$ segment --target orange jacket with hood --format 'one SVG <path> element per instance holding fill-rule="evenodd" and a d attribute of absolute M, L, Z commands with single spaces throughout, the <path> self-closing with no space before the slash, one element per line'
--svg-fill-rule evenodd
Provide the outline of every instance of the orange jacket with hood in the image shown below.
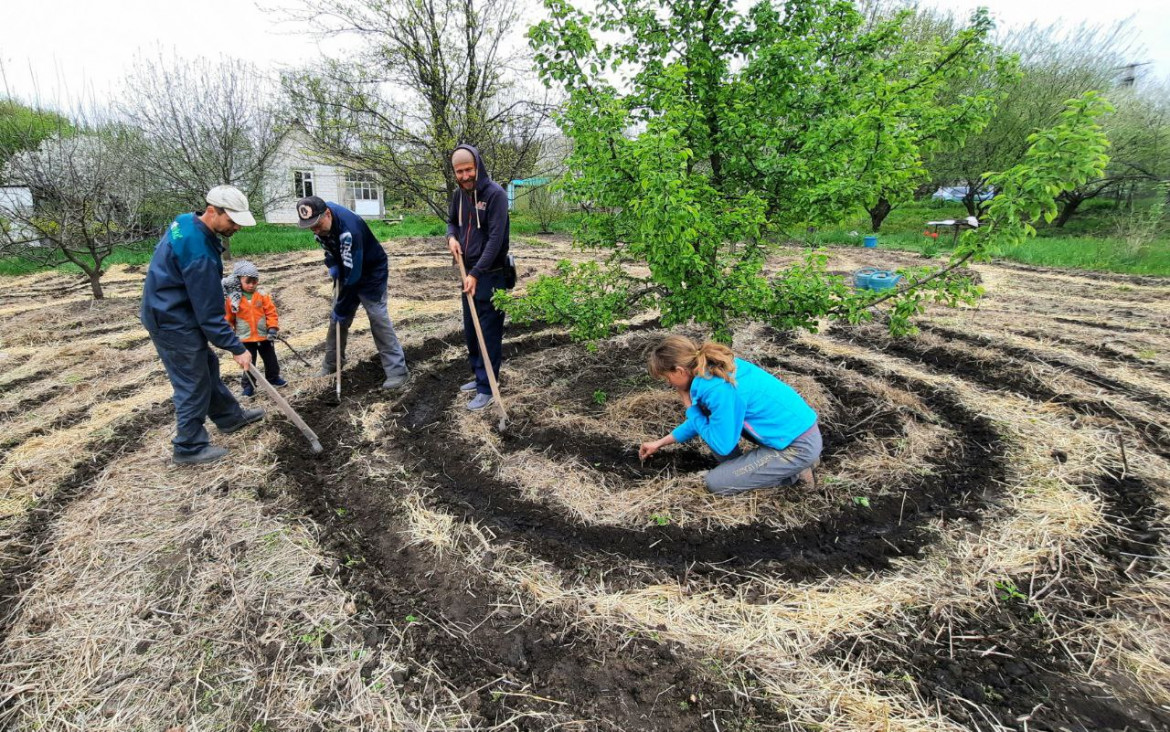
<path fill-rule="evenodd" d="M 268 329 L 278 329 L 279 325 L 276 307 L 270 296 L 256 290 L 250 297 L 246 294 L 240 299 L 237 312 L 232 312 L 231 298 L 225 299 L 225 315 L 228 322 L 242 342 L 256 342 L 268 340 Z"/>

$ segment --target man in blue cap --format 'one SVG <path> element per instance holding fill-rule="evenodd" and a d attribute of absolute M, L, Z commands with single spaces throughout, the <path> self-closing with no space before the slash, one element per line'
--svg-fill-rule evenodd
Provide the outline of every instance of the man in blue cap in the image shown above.
<path fill-rule="evenodd" d="M 307 196 L 297 203 L 298 226 L 312 230 L 324 252 L 324 258 L 330 276 L 338 286 L 338 293 L 330 317 L 333 326 L 329 328 L 321 375 L 332 375 L 340 365 L 336 364 L 336 338 L 340 336 L 343 361 L 349 328 L 360 304 L 366 311 L 385 376 L 382 389 L 399 390 L 407 385 L 409 377 L 405 356 L 389 315 L 387 303 L 388 261 L 385 251 L 363 219 L 345 207 L 316 196 Z"/>
<path fill-rule="evenodd" d="M 227 448 L 212 446 L 203 422 L 209 416 L 222 433 L 232 433 L 263 417 L 263 409 L 244 410 L 220 378 L 218 355 L 209 348 L 210 344 L 228 351 L 242 370 L 249 368 L 251 357 L 224 317 L 224 295 L 220 282 L 223 276 L 221 237 L 230 237 L 242 227 L 256 225 L 245 195 L 235 187 L 223 185 L 211 189 L 206 196 L 208 206 L 202 211 L 177 216 L 156 246 L 145 280 L 140 316 L 172 383 L 177 429 L 173 442 L 173 461 L 177 464 L 200 464 L 215 461 L 227 454 Z"/>

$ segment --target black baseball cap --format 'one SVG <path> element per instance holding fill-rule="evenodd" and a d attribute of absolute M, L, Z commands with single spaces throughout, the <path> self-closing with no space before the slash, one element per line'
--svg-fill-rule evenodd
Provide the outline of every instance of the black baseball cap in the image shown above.
<path fill-rule="evenodd" d="M 298 224 L 299 228 L 309 228 L 315 225 L 327 209 L 325 201 L 321 198 L 317 196 L 308 196 L 299 200 L 297 204 Z"/>

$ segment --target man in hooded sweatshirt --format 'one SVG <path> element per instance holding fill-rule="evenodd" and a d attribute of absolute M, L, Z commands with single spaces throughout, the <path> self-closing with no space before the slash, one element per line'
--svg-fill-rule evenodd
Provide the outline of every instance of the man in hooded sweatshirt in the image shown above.
<path fill-rule="evenodd" d="M 448 224 L 448 244 L 453 257 L 462 256 L 468 273 L 463 283 L 463 292 L 471 295 L 475 305 L 475 316 L 479 320 L 491 368 L 498 381 L 502 358 L 502 345 L 504 329 L 504 313 L 496 308 L 491 300 L 494 292 L 505 287 L 505 267 L 509 251 L 509 217 L 507 196 L 503 188 L 489 177 L 480 153 L 471 145 L 461 144 L 453 152 L 452 161 L 457 187 L 450 198 Z M 465 337 L 470 365 L 476 379 L 461 386 L 462 391 L 476 393 L 466 408 L 474 411 L 488 406 L 493 400 L 484 357 L 480 350 L 466 297 L 462 300 Z"/>

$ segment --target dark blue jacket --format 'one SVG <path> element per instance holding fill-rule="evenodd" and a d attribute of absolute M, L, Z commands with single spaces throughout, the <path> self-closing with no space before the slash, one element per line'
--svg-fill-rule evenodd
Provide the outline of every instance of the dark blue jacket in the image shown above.
<path fill-rule="evenodd" d="M 193 345 L 202 342 L 201 334 L 209 342 L 236 355 L 244 353 L 246 349 L 226 321 L 224 310 L 224 293 L 220 282 L 223 276 L 222 247 L 219 240 L 193 212 L 177 217 L 157 244 L 146 275 L 139 319 L 150 333 L 164 333 L 173 337 L 191 337 Z"/>
<path fill-rule="evenodd" d="M 453 192 L 449 203 L 448 236 L 456 238 L 460 243 L 464 260 L 469 274 L 481 279 L 485 272 L 504 266 L 509 250 L 510 228 L 507 195 L 503 188 L 489 177 L 478 149 L 470 145 L 462 144 L 455 149 L 466 149 L 473 154 L 477 167 L 477 178 L 476 187 L 470 195 L 458 187 Z"/>
<path fill-rule="evenodd" d="M 339 316 L 347 319 L 353 317 L 360 302 L 360 294 L 378 301 L 386 291 L 388 278 L 388 260 L 385 251 L 363 219 L 352 211 L 336 203 L 326 201 L 326 205 L 333 214 L 333 222 L 329 232 L 316 238 L 323 250 L 326 266 L 332 269 L 337 268 L 341 289 L 334 311 Z"/>

